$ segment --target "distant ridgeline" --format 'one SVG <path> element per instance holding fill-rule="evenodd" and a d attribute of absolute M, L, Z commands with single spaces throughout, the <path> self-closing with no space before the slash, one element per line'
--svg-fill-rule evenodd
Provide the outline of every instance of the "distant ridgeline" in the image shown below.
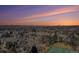
<path fill-rule="evenodd" d="M 16 30 L 17 31 L 24 30 L 28 29 L 26 30 L 30 29 L 31 31 L 31 29 L 42 30 L 79 30 L 79 26 L 32 26 L 20 25 L 3 25 L 1 26 L 0 24 L 0 31 L 2 31 L 6 29 L 9 30 Z"/>

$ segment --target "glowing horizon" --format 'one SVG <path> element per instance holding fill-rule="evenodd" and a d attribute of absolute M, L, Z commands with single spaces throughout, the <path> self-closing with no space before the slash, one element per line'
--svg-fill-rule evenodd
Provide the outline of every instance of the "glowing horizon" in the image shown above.
<path fill-rule="evenodd" d="M 32 5 L 28 6 L 30 5 L 20 6 L 16 5 L 18 6 L 0 6 L 0 25 L 32 25 L 47 26 L 57 26 L 55 25 L 63 26 L 61 25 L 66 26 L 68 26 L 73 25 L 71 26 L 78 25 L 79 25 L 79 6 L 78 5 L 74 6 L 73 6 L 68 5 L 70 6 L 63 5 L 65 6 L 61 5 L 57 6 L 59 5 L 54 6 L 56 5 L 50 5 L 48 6 L 44 5 L 46 6 L 42 5 L 40 6 L 36 5 L 38 6 Z"/>

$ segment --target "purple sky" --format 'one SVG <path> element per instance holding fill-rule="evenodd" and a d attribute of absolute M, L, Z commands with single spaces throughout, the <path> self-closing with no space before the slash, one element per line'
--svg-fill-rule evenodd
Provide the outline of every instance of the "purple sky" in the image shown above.
<path fill-rule="evenodd" d="M 73 6 L 70 6 L 66 5 L 68 6 L 64 5 L 0 5 L 0 25 L 47 25 L 51 26 L 56 25 L 79 25 L 79 6 L 76 5 L 76 6 L 71 5 Z"/>

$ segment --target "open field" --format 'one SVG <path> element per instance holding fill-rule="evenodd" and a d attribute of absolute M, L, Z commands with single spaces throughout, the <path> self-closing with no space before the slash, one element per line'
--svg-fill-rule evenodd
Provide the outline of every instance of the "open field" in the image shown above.
<path fill-rule="evenodd" d="M 0 26 L 0 52 L 3 53 L 28 53 L 35 52 L 44 53 L 48 53 L 49 51 L 49 49 L 54 51 L 55 52 L 53 53 L 58 52 L 53 50 L 53 48 L 63 49 L 61 48 L 65 49 L 69 49 L 69 51 L 73 52 L 71 53 L 75 52 L 79 52 L 79 26 L 22 26 L 16 25 L 18 26 Z M 63 52 L 62 50 L 61 53 Z"/>

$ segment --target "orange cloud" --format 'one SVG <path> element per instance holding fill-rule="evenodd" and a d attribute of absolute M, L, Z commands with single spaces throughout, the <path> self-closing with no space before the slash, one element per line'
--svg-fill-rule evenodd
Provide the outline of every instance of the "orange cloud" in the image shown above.
<path fill-rule="evenodd" d="M 62 20 L 64 21 L 60 20 L 62 21 L 51 21 L 39 22 L 30 22 L 31 25 L 35 25 L 44 26 L 52 26 L 61 25 L 59 26 L 64 25 L 66 26 L 67 24 L 67 26 L 70 25 L 79 25 L 79 21 L 72 20 L 74 21 L 70 20 Z"/>
<path fill-rule="evenodd" d="M 23 18 L 25 19 L 30 19 L 42 17 L 52 16 L 56 15 L 61 14 L 72 12 L 78 11 L 78 6 L 74 6 L 70 7 L 66 7 L 57 9 L 53 11 L 50 11 L 42 13 L 36 14 L 26 17 Z"/>
<path fill-rule="evenodd" d="M 55 21 L 51 20 L 53 21 L 43 21 L 45 22 L 41 21 L 34 21 L 31 19 L 42 17 L 52 16 L 56 15 L 61 14 L 72 12 L 78 11 L 78 6 L 72 6 L 70 7 L 66 7 L 57 9 L 53 11 L 50 11 L 42 13 L 35 14 L 27 17 L 24 17 L 24 18 L 14 22 L 17 24 L 24 25 L 30 25 L 28 24 L 33 25 L 50 25 L 48 26 L 57 25 L 78 25 L 79 21 L 75 21 L 75 18 L 73 22 L 71 18 L 63 17 L 59 17 L 61 16 L 55 18 L 59 20 Z"/>
<path fill-rule="evenodd" d="M 35 25 L 46 26 L 50 26 L 63 25 L 68 25 L 66 26 L 71 25 L 79 25 L 79 20 L 78 19 L 74 19 L 65 17 L 58 17 L 56 20 L 56 21 L 51 20 L 47 21 L 38 21 L 26 20 L 7 20 L 3 21 L 5 20 L 0 20 L 0 25 Z"/>
<path fill-rule="evenodd" d="M 65 17 L 58 17 L 54 20 L 56 21 L 51 20 L 47 21 L 31 21 L 27 22 L 31 25 L 35 25 L 46 26 L 50 26 L 63 25 L 68 25 L 66 26 L 71 25 L 79 25 L 79 20 L 74 18 L 71 18 L 67 17 L 69 18 Z M 25 24 L 26 26 L 26 23 L 22 23 Z"/>
<path fill-rule="evenodd" d="M 0 25 L 23 25 L 25 23 L 26 24 L 32 21 L 30 20 L 26 20 L 18 19 L 12 20 L 6 19 L 8 20 L 0 20 Z"/>

